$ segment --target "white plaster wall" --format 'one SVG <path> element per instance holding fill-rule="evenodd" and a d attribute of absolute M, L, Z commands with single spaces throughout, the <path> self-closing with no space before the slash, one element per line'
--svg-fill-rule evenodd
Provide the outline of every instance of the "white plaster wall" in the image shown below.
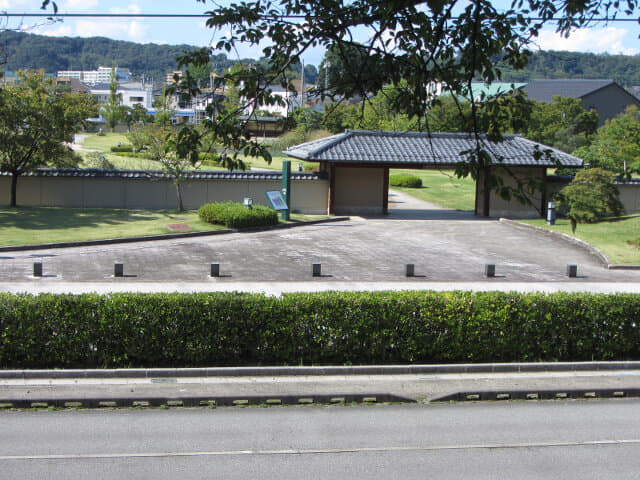
<path fill-rule="evenodd" d="M 18 182 L 17 203 L 23 206 L 55 206 L 73 208 L 111 208 L 174 209 L 178 206 L 175 186 L 168 180 L 160 180 L 117 178 L 49 177 L 21 177 Z M 186 181 L 182 183 L 183 202 L 186 209 L 196 209 L 206 203 L 229 201 L 242 202 L 245 197 L 252 197 L 255 204 L 269 206 L 265 192 L 272 190 L 280 190 L 282 185 L 281 181 L 212 179 Z M 327 214 L 328 196 L 328 180 L 293 180 L 292 185 L 292 210 L 297 213 L 312 214 Z M 10 193 L 11 177 L 0 176 L 0 205 L 10 204 Z"/>

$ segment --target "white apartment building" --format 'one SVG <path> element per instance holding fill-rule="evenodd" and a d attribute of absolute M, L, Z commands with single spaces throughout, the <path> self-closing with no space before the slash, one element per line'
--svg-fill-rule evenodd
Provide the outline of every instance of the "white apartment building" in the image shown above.
<path fill-rule="evenodd" d="M 93 70 L 83 71 L 79 70 L 59 71 L 57 73 L 57 78 L 69 78 L 76 79 L 83 83 L 90 85 L 95 85 L 103 83 L 109 83 L 111 80 L 111 67 L 107 67 L 99 66 L 97 70 Z M 115 67 L 115 73 L 119 82 L 130 82 L 131 76 L 129 69 L 125 68 Z"/>
<path fill-rule="evenodd" d="M 136 104 L 141 104 L 148 112 L 152 110 L 153 96 L 152 86 L 139 83 L 131 83 L 127 84 L 120 84 L 115 92 L 122 97 L 121 105 L 131 107 Z M 95 96 L 99 103 L 103 104 L 109 101 L 110 90 L 107 82 L 102 84 L 96 85 L 89 90 L 89 93 Z"/>
<path fill-rule="evenodd" d="M 286 116 L 301 105 L 300 93 L 295 93 L 291 91 L 287 90 L 280 86 L 269 86 L 273 96 L 282 99 L 283 105 L 278 104 L 270 105 L 259 104 L 255 106 L 257 110 L 265 111 L 272 115 L 284 117 Z M 244 114 L 248 114 L 252 113 L 253 107 L 247 107 Z M 247 102 L 251 104 L 255 102 Z"/>

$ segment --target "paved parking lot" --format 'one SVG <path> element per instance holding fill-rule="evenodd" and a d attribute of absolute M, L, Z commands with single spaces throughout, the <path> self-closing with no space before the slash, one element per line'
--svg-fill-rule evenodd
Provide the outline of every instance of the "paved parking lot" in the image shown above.
<path fill-rule="evenodd" d="M 353 218 L 347 221 L 260 232 L 237 233 L 185 239 L 32 251 L 0 253 L 0 281 L 6 285 L 16 282 L 54 283 L 59 282 L 160 282 L 164 283 L 207 282 L 227 283 L 238 282 L 410 282 L 418 284 L 425 282 L 472 282 L 484 280 L 484 264 L 496 263 L 497 282 L 566 282 L 566 264 L 575 263 L 579 266 L 577 282 L 640 282 L 640 271 L 612 271 L 605 269 L 600 261 L 585 249 L 546 234 L 515 228 L 496 221 L 475 218 L 467 212 L 444 210 L 401 195 L 393 195 L 392 214 L 384 218 Z M 32 278 L 33 261 L 43 261 L 45 277 Z M 113 264 L 117 261 L 124 262 L 125 278 L 113 278 Z M 209 277 L 210 262 L 219 262 L 221 277 L 216 279 Z M 406 263 L 415 263 L 416 278 L 407 279 L 404 275 Z M 310 276 L 313 262 L 321 263 L 323 276 L 318 278 Z"/>

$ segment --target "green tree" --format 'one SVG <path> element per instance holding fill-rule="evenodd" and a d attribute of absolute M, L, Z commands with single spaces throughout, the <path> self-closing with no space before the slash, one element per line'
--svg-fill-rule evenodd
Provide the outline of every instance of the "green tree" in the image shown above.
<path fill-rule="evenodd" d="M 369 101 L 364 104 L 361 123 L 362 128 L 372 130 L 407 131 L 413 131 L 420 130 L 419 119 L 417 116 L 411 117 L 397 110 L 398 96 L 404 94 L 404 82 L 399 86 L 393 85 L 389 85 L 383 88 Z"/>
<path fill-rule="evenodd" d="M 535 102 L 526 135 L 530 139 L 570 153 L 578 148 L 589 144 L 598 124 L 598 115 L 595 110 L 586 111 L 582 104 L 580 99 L 558 96 L 554 96 L 552 103 Z"/>
<path fill-rule="evenodd" d="M 298 127 L 302 126 L 306 131 L 316 130 L 320 128 L 322 124 L 322 120 L 323 116 L 321 112 L 308 108 L 299 107 L 292 112 L 292 116 L 293 120 Z"/>
<path fill-rule="evenodd" d="M 154 121 L 155 125 L 163 128 L 167 128 L 172 125 L 172 118 L 174 117 L 175 111 L 173 108 L 173 97 L 169 89 L 165 86 L 162 91 L 162 94 L 155 99 L 153 103 L 153 106 L 155 110 Z"/>
<path fill-rule="evenodd" d="M 134 123 L 141 124 L 147 124 L 150 120 L 150 116 L 147 112 L 143 105 L 139 103 L 135 103 L 131 109 L 131 117 Z"/>
<path fill-rule="evenodd" d="M 121 104 L 122 100 L 122 95 L 117 92 L 118 86 L 117 77 L 115 73 L 115 68 L 112 68 L 111 73 L 111 80 L 109 84 L 109 97 L 107 102 L 103 105 L 101 110 L 107 124 L 112 132 L 117 124 L 121 121 L 125 120 L 126 112 L 124 108 Z"/>
<path fill-rule="evenodd" d="M 620 215 L 625 209 L 619 199 L 619 192 L 613 181 L 614 173 L 598 168 L 592 168 L 579 171 L 571 183 L 562 189 L 557 196 L 560 203 L 566 210 L 566 215 L 570 220 L 573 233 L 578 223 L 595 223 L 607 217 Z"/>
<path fill-rule="evenodd" d="M 322 125 L 328 130 L 333 133 L 340 133 L 345 131 L 345 129 L 354 129 L 358 128 L 360 115 L 360 108 L 356 105 L 349 105 L 343 102 L 339 103 L 333 103 L 325 106 L 323 113 Z"/>
<path fill-rule="evenodd" d="M 619 176 L 628 178 L 634 173 L 640 172 L 640 118 L 638 108 L 630 105 L 625 111 L 617 117 L 609 120 L 598 130 L 590 146 L 586 148 L 579 149 L 574 153 L 582 158 L 592 166 L 599 167 L 615 172 Z"/>
<path fill-rule="evenodd" d="M 43 78 L 41 74 L 20 72 L 18 84 L 4 85 L 0 91 L 0 171 L 12 173 L 10 206 L 16 206 L 18 178 L 25 173 L 46 166 L 69 166 L 79 160 L 77 156 L 70 155 L 68 144 L 73 141 L 73 134 L 79 131 L 86 118 L 96 115 L 97 109 L 94 98 L 89 95 L 76 93 L 56 93 L 53 81 Z"/>

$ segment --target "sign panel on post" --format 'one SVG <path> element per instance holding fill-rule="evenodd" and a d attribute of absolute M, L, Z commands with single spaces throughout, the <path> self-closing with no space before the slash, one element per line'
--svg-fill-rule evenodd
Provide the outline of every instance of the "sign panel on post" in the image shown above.
<path fill-rule="evenodd" d="M 284 199 L 281 191 L 277 190 L 278 191 L 269 191 L 265 192 L 267 198 L 270 203 L 272 208 L 279 211 L 288 210 L 288 207 L 286 202 Z"/>

